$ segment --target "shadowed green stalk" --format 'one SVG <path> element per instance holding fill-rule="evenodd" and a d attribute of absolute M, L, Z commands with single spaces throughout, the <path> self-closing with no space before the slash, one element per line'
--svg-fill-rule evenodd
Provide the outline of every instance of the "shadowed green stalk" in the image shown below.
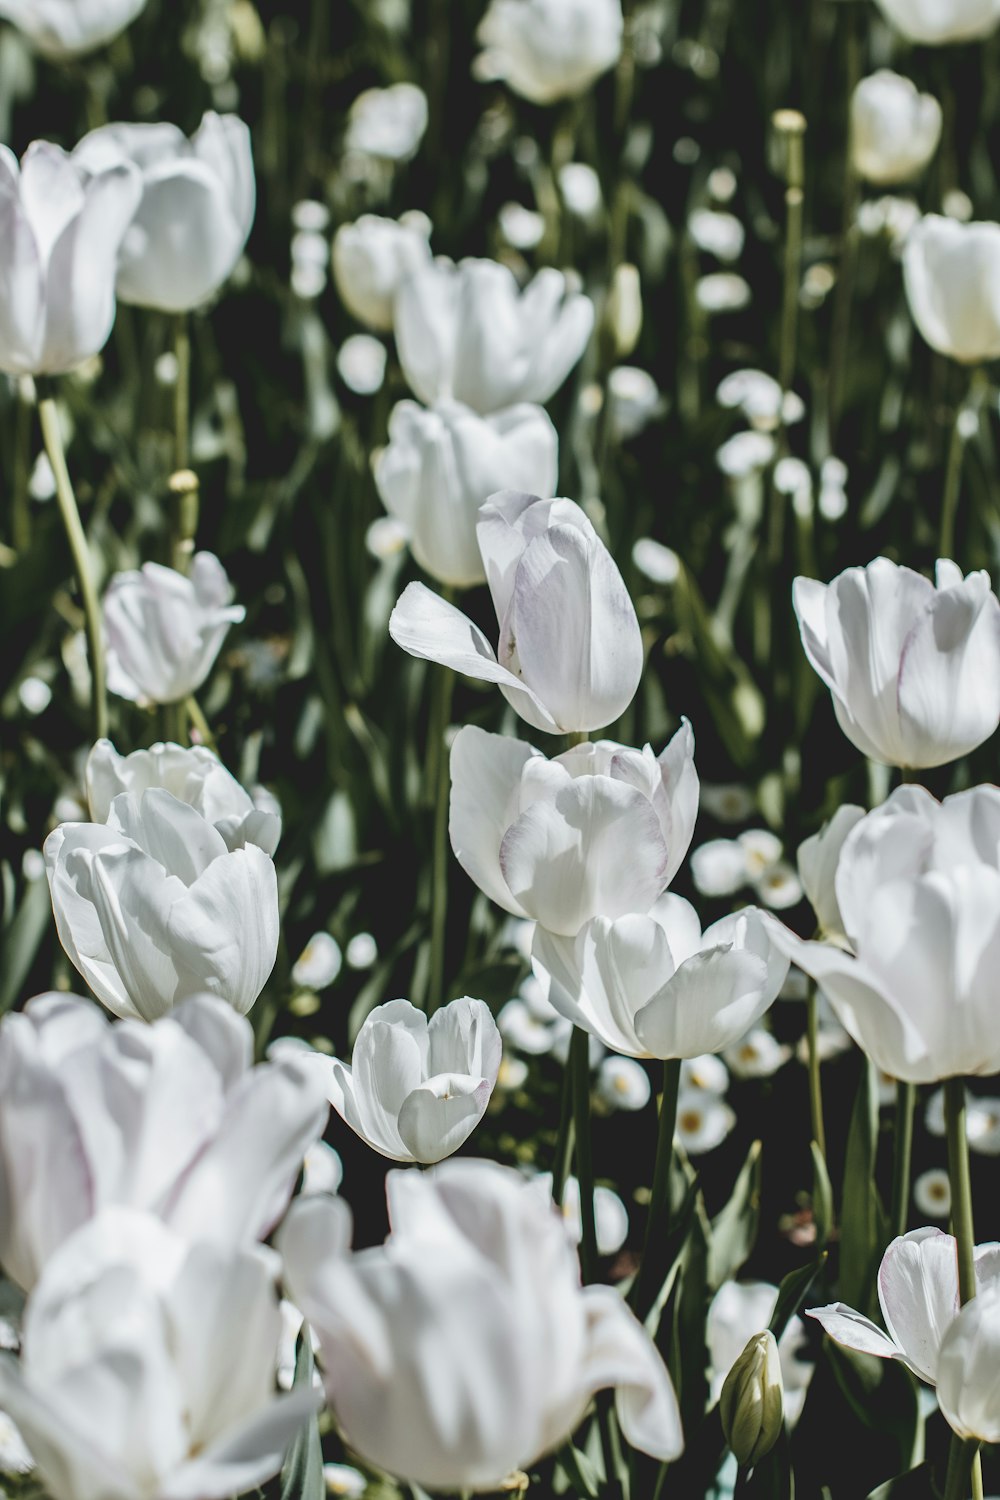
<path fill-rule="evenodd" d="M 945 1116 L 949 1178 L 952 1201 L 952 1229 L 956 1240 L 960 1302 L 962 1306 L 976 1296 L 975 1242 L 966 1120 L 966 1092 L 964 1078 L 948 1078 L 944 1084 Z M 944 1500 L 967 1500 L 971 1490 L 974 1500 L 982 1500 L 982 1481 L 978 1442 L 963 1440 L 956 1434 L 952 1436 Z"/>
<path fill-rule="evenodd" d="M 94 740 L 107 737 L 108 727 L 104 649 L 100 607 L 93 575 L 93 565 L 66 463 L 57 407 L 53 397 L 47 395 L 40 398 L 38 410 L 44 443 L 54 475 L 59 511 L 70 547 L 84 612 L 91 682 L 91 710 Z"/>
<path fill-rule="evenodd" d="M 784 141 L 786 190 L 785 195 L 786 219 L 779 379 L 783 392 L 790 389 L 795 373 L 798 314 L 803 231 L 804 183 L 804 137 L 807 121 L 799 111 L 781 108 L 773 117 L 773 125 Z"/>
<path fill-rule="evenodd" d="M 896 1098 L 893 1140 L 893 1159 L 891 1217 L 892 1236 L 898 1237 L 905 1233 L 908 1220 L 914 1111 L 916 1095 L 915 1085 L 899 1080 L 896 1086 Z"/>
<path fill-rule="evenodd" d="M 187 314 L 181 313 L 174 318 L 174 350 L 177 366 L 174 393 L 174 423 L 175 431 L 174 464 L 175 471 L 186 470 L 189 465 L 190 393 L 190 337 Z"/>
<path fill-rule="evenodd" d="M 828 446 L 831 452 L 836 452 L 836 434 L 842 403 L 850 340 L 850 323 L 858 254 L 858 231 L 855 223 L 859 200 L 858 177 L 854 167 L 850 121 L 848 117 L 845 147 L 843 206 L 840 256 L 832 322 L 828 384 Z M 855 5 L 847 5 L 842 8 L 845 28 L 846 94 L 850 116 L 850 103 L 860 76 L 860 45 Z"/>
<path fill-rule="evenodd" d="M 28 493 L 31 415 L 30 403 L 25 400 L 18 383 L 15 405 L 14 455 L 12 480 L 13 484 L 11 503 L 11 543 L 17 552 L 28 549 L 31 539 L 31 516 Z"/>
<path fill-rule="evenodd" d="M 942 502 L 938 556 L 944 558 L 953 558 L 955 543 L 955 521 L 961 490 L 965 446 L 978 428 L 980 406 L 988 391 L 988 378 L 980 366 L 971 371 L 966 398 L 956 411 L 949 445 Z"/>
<path fill-rule="evenodd" d="M 434 670 L 428 747 L 429 791 L 432 800 L 433 818 L 430 951 L 425 1009 L 429 1016 L 444 1002 L 444 981 L 448 880 L 448 829 L 450 781 L 449 760 L 445 737 L 449 722 L 455 674 L 441 667 Z"/>
<path fill-rule="evenodd" d="M 573 1113 L 573 1073 L 568 1058 L 563 1074 L 561 1097 L 560 1120 L 553 1161 L 552 1181 L 552 1194 L 554 1202 L 561 1209 L 563 1192 L 568 1175 L 574 1140 Z"/>
<path fill-rule="evenodd" d="M 818 1044 L 818 992 L 815 983 L 810 983 L 807 1001 L 807 1039 L 810 1112 L 812 1137 L 825 1161 L 826 1155 L 826 1142 L 823 1112 L 821 1074 Z"/>
<path fill-rule="evenodd" d="M 677 1058 L 664 1061 L 662 1095 L 660 1103 L 658 1135 L 647 1225 L 640 1268 L 632 1287 L 629 1300 L 634 1312 L 642 1321 L 647 1317 L 656 1298 L 665 1268 L 659 1262 L 656 1251 L 664 1246 L 669 1235 L 671 1210 L 670 1185 L 681 1063 Z"/>
<path fill-rule="evenodd" d="M 586 1285 L 595 1279 L 597 1260 L 597 1248 L 594 1206 L 594 1184 L 591 1133 L 590 1093 L 589 1034 L 581 1028 L 574 1027 L 570 1045 L 569 1062 L 572 1078 L 575 1141 L 574 1154 L 579 1191 L 582 1234 L 580 1253 L 582 1279 Z"/>

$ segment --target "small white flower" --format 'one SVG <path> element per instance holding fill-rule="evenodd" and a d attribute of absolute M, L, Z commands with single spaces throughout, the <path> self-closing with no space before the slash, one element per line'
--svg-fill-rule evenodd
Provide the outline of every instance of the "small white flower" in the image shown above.
<path fill-rule="evenodd" d="M 422 89 L 412 83 L 402 82 L 383 89 L 368 88 L 353 101 L 348 113 L 348 125 L 345 146 L 346 150 L 392 161 L 407 161 L 416 154 L 427 126 L 428 114 L 427 98 Z"/>
<path fill-rule="evenodd" d="M 662 399 L 660 391 L 651 375 L 639 367 L 628 365 L 617 365 L 608 376 L 609 419 L 614 436 L 619 441 L 627 441 L 639 434 L 661 409 Z"/>
<path fill-rule="evenodd" d="M 764 432 L 749 431 L 736 434 L 721 445 L 716 454 L 716 464 L 727 477 L 738 479 L 763 470 L 772 460 L 776 451 L 774 439 Z"/>
<path fill-rule="evenodd" d="M 742 1079 L 769 1077 L 775 1073 L 791 1056 L 790 1048 L 778 1043 L 770 1032 L 762 1028 L 754 1028 L 739 1041 L 723 1051 L 723 1058 L 733 1074 Z"/>
<path fill-rule="evenodd" d="M 621 1198 L 610 1189 L 599 1185 L 594 1187 L 594 1213 L 598 1255 L 605 1256 L 616 1254 L 625 1242 L 629 1226 L 628 1212 Z M 568 1176 L 564 1186 L 561 1209 L 567 1228 L 574 1243 L 579 1244 L 582 1240 L 582 1222 L 579 1180 L 574 1176 Z"/>
<path fill-rule="evenodd" d="M 608 1108 L 635 1111 L 644 1108 L 651 1096 L 650 1076 L 638 1061 L 623 1056 L 609 1055 L 602 1062 L 598 1070 L 595 1088 L 596 1097 Z"/>
<path fill-rule="evenodd" d="M 799 878 L 794 868 L 785 861 L 779 861 L 767 868 L 753 880 L 754 890 L 762 903 L 772 909 L 777 910 L 788 909 L 798 904 L 803 896 L 803 889 Z"/>
<path fill-rule="evenodd" d="M 325 931 L 319 931 L 310 938 L 291 971 L 292 983 L 301 987 L 317 991 L 323 990 L 333 983 L 341 970 L 342 954 L 340 947 L 332 935 Z"/>
<path fill-rule="evenodd" d="M 528 1064 L 521 1058 L 513 1056 L 506 1050 L 502 1056 L 498 1074 L 496 1088 L 512 1093 L 521 1089 L 527 1080 L 529 1072 Z"/>
<path fill-rule="evenodd" d="M 409 532 L 407 527 L 394 517 L 383 516 L 375 519 L 366 530 L 365 541 L 366 549 L 370 555 L 380 561 L 385 561 L 398 555 L 408 546 Z"/>
<path fill-rule="evenodd" d="M 598 77 L 616 64 L 621 52 L 624 23 L 620 0 L 491 0 L 476 36 L 484 50 L 475 60 L 472 71 L 479 80 L 504 80 L 515 94 L 543 106 L 585 92 Z"/>
<path fill-rule="evenodd" d="M 736 1113 L 718 1096 L 701 1091 L 684 1092 L 679 1096 L 675 1137 L 689 1156 L 704 1154 L 719 1146 L 736 1124 Z"/>
<path fill-rule="evenodd" d="M 700 277 L 696 285 L 695 294 L 698 305 L 706 313 L 717 313 L 740 310 L 750 304 L 751 298 L 751 288 L 744 278 L 732 272 L 717 272 Z"/>
<path fill-rule="evenodd" d="M 347 1500 L 361 1500 L 367 1488 L 367 1481 L 364 1475 L 357 1469 L 345 1464 L 335 1463 L 325 1463 L 322 1470 L 324 1485 L 329 1495 Z"/>
<path fill-rule="evenodd" d="M 303 1180 L 300 1192 L 304 1195 L 319 1193 L 337 1193 L 343 1179 L 343 1165 L 339 1153 L 332 1147 L 322 1141 L 315 1141 L 305 1152 L 303 1164 Z"/>
<path fill-rule="evenodd" d="M 52 690 L 48 683 L 40 678 L 33 676 L 29 676 L 20 683 L 18 689 L 18 699 L 25 712 L 33 716 L 43 713 L 50 703 L 52 698 Z"/>
<path fill-rule="evenodd" d="M 723 897 L 733 894 L 746 884 L 747 874 L 746 854 L 737 840 L 721 839 L 709 840 L 692 851 L 690 858 L 690 872 L 696 888 L 701 895 L 708 897 Z"/>
<path fill-rule="evenodd" d="M 665 586 L 669 586 L 675 583 L 680 575 L 681 563 L 676 552 L 651 538 L 645 537 L 638 539 L 633 546 L 632 559 L 634 566 L 652 582 Z"/>
<path fill-rule="evenodd" d="M 721 1058 L 714 1054 L 707 1053 L 696 1057 L 682 1061 L 680 1075 L 680 1093 L 687 1094 L 694 1092 L 701 1092 L 721 1097 L 727 1092 L 729 1084 L 729 1072 Z"/>
<path fill-rule="evenodd" d="M 498 221 L 500 231 L 507 243 L 519 250 L 529 250 L 535 248 L 543 238 L 545 231 L 545 218 L 540 214 L 514 201 L 504 203 L 499 212 Z"/>
<path fill-rule="evenodd" d="M 387 350 L 380 340 L 367 334 L 357 334 L 348 337 L 341 345 L 337 355 L 337 369 L 345 385 L 353 392 L 360 395 L 373 395 L 380 390 L 384 382 L 387 360 Z"/>
<path fill-rule="evenodd" d="M 592 167 L 585 163 L 571 162 L 561 166 L 558 175 L 558 183 L 564 204 L 568 211 L 585 221 L 594 220 L 598 214 L 602 203 L 602 196 L 599 177 Z"/>
<path fill-rule="evenodd" d="M 347 966 L 358 971 L 369 968 L 373 965 L 378 955 L 378 948 L 377 943 L 373 935 L 363 931 L 353 936 L 348 943 L 344 954 Z"/>
<path fill-rule="evenodd" d="M 745 240 L 745 230 L 740 220 L 732 213 L 702 208 L 692 213 L 687 224 L 691 236 L 698 248 L 725 262 L 734 262 L 741 256 Z"/>
<path fill-rule="evenodd" d="M 947 1171 L 936 1167 L 920 1174 L 913 1183 L 913 1200 L 920 1213 L 934 1219 L 947 1219 L 951 1212 L 951 1193 L 950 1182 Z"/>
<path fill-rule="evenodd" d="M 701 807 L 720 822 L 731 823 L 743 822 L 751 816 L 756 809 L 756 801 L 750 789 L 744 785 L 739 783 L 707 784 L 703 782 L 701 786 Z"/>

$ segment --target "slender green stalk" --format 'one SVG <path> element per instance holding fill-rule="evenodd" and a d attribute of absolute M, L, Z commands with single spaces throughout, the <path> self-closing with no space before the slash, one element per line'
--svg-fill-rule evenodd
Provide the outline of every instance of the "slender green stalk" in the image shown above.
<path fill-rule="evenodd" d="M 896 1087 L 896 1100 L 894 1124 L 891 1223 L 893 1236 L 899 1237 L 905 1233 L 908 1220 L 914 1111 L 916 1094 L 915 1085 L 899 1080 Z"/>
<path fill-rule="evenodd" d="M 966 1124 L 966 1099 L 964 1078 L 950 1078 L 945 1081 L 944 1089 L 948 1168 L 952 1200 L 952 1221 L 957 1247 L 960 1301 L 963 1305 L 976 1295 L 975 1261 L 974 1254 L 975 1243 Z"/>
<path fill-rule="evenodd" d="M 826 1155 L 826 1143 L 822 1096 L 821 1069 L 818 1044 L 818 994 L 816 985 L 810 982 L 807 1002 L 807 1042 L 810 1110 L 812 1137 L 825 1161 Z"/>
<path fill-rule="evenodd" d="M 191 361 L 190 336 L 187 313 L 179 313 L 174 318 L 174 349 L 177 365 L 176 379 L 174 391 L 174 415 L 175 437 L 174 467 L 176 471 L 186 470 L 189 466 L 190 394 L 190 365 Z"/>
<path fill-rule="evenodd" d="M 582 1237 L 580 1258 L 583 1281 L 588 1284 L 595 1279 L 597 1260 L 597 1248 L 594 1206 L 594 1183 L 591 1136 L 589 1040 L 588 1032 L 574 1026 L 570 1045 L 569 1066 L 572 1072 L 576 1172 L 579 1188 Z"/>
<path fill-rule="evenodd" d="M 161 705 L 159 715 L 162 736 L 165 741 L 184 745 L 187 741 L 187 714 L 185 702 L 177 702 Z"/>
<path fill-rule="evenodd" d="M 669 1233 L 671 1212 L 670 1185 L 681 1065 L 679 1059 L 669 1059 L 664 1062 L 662 1095 L 660 1103 L 658 1135 L 647 1225 L 640 1268 L 632 1287 L 629 1300 L 636 1315 L 643 1321 L 648 1315 L 655 1300 L 664 1269 L 655 1252 L 664 1246 Z"/>
<path fill-rule="evenodd" d="M 970 1494 L 974 1494 L 974 1470 L 979 1454 L 979 1444 L 973 1440 L 967 1441 L 954 1437 L 950 1451 L 944 1495 L 944 1500 L 969 1500 Z"/>
<path fill-rule="evenodd" d="M 187 716 L 198 733 L 200 742 L 213 752 L 217 753 L 216 741 L 210 726 L 202 710 L 195 697 L 191 696 L 187 700 L 185 707 Z"/>
<path fill-rule="evenodd" d="M 791 387 L 795 372 L 798 314 L 803 233 L 804 183 L 804 135 L 806 127 L 805 117 L 797 110 L 783 109 L 776 112 L 772 123 L 784 139 L 787 153 L 785 168 L 786 190 L 785 194 L 786 222 L 779 378 L 783 392 Z"/>
<path fill-rule="evenodd" d="M 15 419 L 11 533 L 11 541 L 15 550 L 19 552 L 27 549 L 31 540 L 31 516 L 28 493 L 31 416 L 30 406 L 18 389 L 16 397 Z"/>
<path fill-rule="evenodd" d="M 553 1179 L 552 1194 L 554 1202 L 561 1208 L 563 1192 L 568 1175 L 574 1140 L 573 1109 L 573 1074 L 568 1059 L 563 1074 L 561 1098 L 560 1120 L 553 1161 Z"/>
<path fill-rule="evenodd" d="M 960 493 L 965 442 L 963 437 L 959 411 L 955 416 L 949 445 L 942 504 L 938 555 L 945 558 L 952 558 L 954 550 L 954 536 L 955 520 Z"/>
<path fill-rule="evenodd" d="M 454 674 L 450 670 L 437 668 L 432 683 L 431 719 L 429 732 L 428 761 L 432 771 L 431 793 L 433 800 L 433 822 L 430 956 L 425 1010 L 431 1015 L 444 1000 L 444 980 L 447 910 L 448 870 L 448 826 L 450 775 L 445 739 L 450 716 L 454 679 Z"/>
<path fill-rule="evenodd" d="M 43 438 L 56 483 L 57 500 L 63 524 L 70 547 L 84 611 L 91 681 L 91 711 L 94 740 L 107 737 L 108 723 L 103 636 L 100 607 L 93 575 L 92 561 L 66 463 L 56 403 L 50 395 L 39 401 L 39 415 Z"/>

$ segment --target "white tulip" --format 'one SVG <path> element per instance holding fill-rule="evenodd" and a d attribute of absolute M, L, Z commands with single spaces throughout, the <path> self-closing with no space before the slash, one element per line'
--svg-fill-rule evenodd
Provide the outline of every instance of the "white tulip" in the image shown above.
<path fill-rule="evenodd" d="M 187 997 L 203 992 L 216 994 L 243 1014 L 252 1006 L 272 970 L 277 950 L 279 921 L 276 873 L 271 859 L 253 843 L 231 852 L 221 834 L 193 808 L 161 788 L 116 796 L 106 824 L 64 823 L 50 834 L 43 845 L 58 935 L 69 957 L 102 1003 L 117 1016 L 153 1021 Z"/>
<path fill-rule="evenodd" d="M 211 670 L 231 624 L 244 620 L 245 608 L 231 604 L 233 591 L 221 562 L 212 553 L 198 552 L 193 559 L 189 576 L 155 563 L 146 562 L 140 570 L 114 574 L 103 599 L 104 626 L 108 644 L 108 687 L 120 696 L 142 704 L 165 704 L 184 700 L 199 689 Z"/>
<path fill-rule="evenodd" d="M 1000 0 L 876 0 L 888 20 L 912 43 L 938 45 L 981 39 L 992 33 L 1000 22 Z"/>
<path fill-rule="evenodd" d="M 354 1045 L 351 1066 L 330 1058 L 325 1074 L 329 1100 L 348 1125 L 377 1152 L 397 1162 L 437 1163 L 462 1145 L 482 1119 L 497 1080 L 502 1050 L 501 1037 L 488 1007 L 482 1001 L 464 997 L 439 1008 L 430 1018 L 402 998 L 375 1007 L 363 1024 Z"/>
<path fill-rule="evenodd" d="M 476 528 L 479 547 L 499 626 L 499 642 L 496 654 L 481 631 L 464 614 L 419 583 L 409 584 L 388 621 L 391 636 L 405 651 L 476 678 L 497 683 L 508 702 L 531 727 L 551 733 L 589 732 L 612 722 L 627 708 L 637 689 L 643 668 L 643 645 L 635 611 L 618 568 L 581 509 L 567 499 L 541 500 L 537 496 L 507 491 L 495 494 L 480 509 Z"/>
<path fill-rule="evenodd" d="M 487 259 L 467 259 L 456 265 L 440 258 L 417 270 L 400 285 L 396 298 L 394 326 L 399 357 L 407 383 L 425 406 L 449 397 L 485 414 L 522 402 L 545 403 L 560 387 L 585 350 L 593 325 L 594 307 L 588 296 L 568 289 L 566 276 L 551 267 L 540 270 L 522 292 L 510 268 Z"/>
<path fill-rule="evenodd" d="M 723 1283 L 709 1306 L 706 1328 L 710 1368 L 712 1401 L 718 1400 L 726 1377 L 751 1337 L 768 1326 L 776 1305 L 778 1288 L 770 1283 L 756 1281 L 738 1282 L 730 1280 Z M 798 1356 L 805 1351 L 808 1341 L 801 1317 L 795 1316 L 789 1321 L 778 1344 L 784 1395 L 785 1416 L 790 1426 L 794 1424 L 801 1413 L 814 1365 Z"/>
<path fill-rule="evenodd" d="M 286 1446 L 319 1403 L 318 1393 L 304 1387 L 285 1395 L 273 1395 L 282 1323 L 274 1284 L 278 1261 L 271 1251 L 187 1243 L 151 1216 L 110 1208 L 70 1238 L 51 1260 L 24 1309 L 21 1361 L 0 1355 L 0 1401 L 19 1426 L 35 1458 L 47 1493 L 59 1500 L 217 1500 L 257 1487 L 279 1470 Z"/>
<path fill-rule="evenodd" d="M 49 375 L 63 373 L 99 353 L 108 340 L 115 318 L 115 277 L 120 248 L 141 196 L 141 176 L 131 163 L 122 163 L 92 173 L 55 145 L 38 140 L 29 146 L 20 164 L 7 146 L 0 145 L 0 242 L 4 247 L 4 278 L 0 304 L 0 369 L 11 375 Z"/>
<path fill-rule="evenodd" d="M 512 91 L 534 103 L 544 105 L 585 92 L 599 76 L 615 66 L 621 54 L 624 27 L 621 0 L 491 0 L 476 37 L 484 50 L 473 65 L 476 76 L 483 80 L 502 79 Z"/>
<path fill-rule="evenodd" d="M 919 786 L 903 786 L 857 824 L 844 843 L 837 866 L 834 888 L 850 949 L 802 940 L 767 916 L 773 940 L 821 987 L 843 1027 L 880 1069 L 896 1079 L 920 1083 L 961 1075 L 990 1075 L 1000 1071 L 1000 1036 L 995 1025 L 995 976 L 1000 959 L 1000 788 L 980 786 L 938 802 Z"/>
<path fill-rule="evenodd" d="M 254 219 L 256 190 L 249 128 L 236 116 L 207 112 L 190 140 L 173 124 L 109 124 L 90 133 L 78 145 L 73 158 L 94 170 L 132 162 L 142 172 L 142 198 L 122 244 L 116 291 L 120 301 L 176 313 L 189 311 L 208 300 L 229 277 L 243 251 Z"/>
<path fill-rule="evenodd" d="M 102 739 L 93 746 L 86 764 L 85 778 L 92 821 L 107 824 L 115 798 L 122 793 L 140 793 L 158 787 L 191 806 L 218 830 L 231 852 L 252 843 L 273 856 L 281 834 L 281 816 L 266 806 L 259 807 L 213 753 L 203 746 L 184 747 L 171 743 L 159 743 L 122 757 L 108 739 Z"/>
<path fill-rule="evenodd" d="M 581 745 L 550 760 L 524 742 L 465 726 L 459 731 L 451 751 L 450 836 L 458 862 L 488 897 L 513 915 L 532 917 L 552 933 L 572 938 L 594 917 L 617 918 L 648 910 L 671 882 L 688 848 L 697 812 L 698 788 L 692 729 L 685 723 L 658 758 L 647 745 L 641 752 L 609 741 Z"/>
<path fill-rule="evenodd" d="M 389 445 L 382 450 L 374 469 L 377 489 L 387 511 L 406 526 L 414 556 L 424 569 L 444 585 L 462 588 L 484 581 L 486 575 L 477 537 L 480 506 L 498 491 L 510 489 L 548 495 L 558 479 L 558 435 L 543 407 L 524 404 L 485 417 L 449 399 L 428 410 L 412 401 L 398 402 L 389 419 Z"/>
<path fill-rule="evenodd" d="M 923 1381 L 935 1386 L 941 1373 L 942 1341 L 960 1311 L 956 1239 L 935 1228 L 920 1228 L 893 1240 L 883 1256 L 877 1280 L 879 1302 L 887 1332 L 842 1303 L 806 1310 L 835 1341 L 845 1346 L 877 1357 L 899 1360 Z M 1000 1290 L 1000 1243 L 988 1243 L 975 1247 L 976 1284 L 981 1291 Z"/>
<path fill-rule="evenodd" d="M 253 1067 L 253 1036 L 250 1024 L 214 996 L 193 997 L 150 1026 L 133 1020 L 110 1024 L 95 1003 L 76 996 L 53 993 L 32 998 L 22 1012 L 6 1015 L 0 1026 L 0 1264 L 17 1285 L 30 1289 L 52 1255 L 74 1231 L 107 1206 L 116 1205 L 152 1212 L 183 1236 L 237 1245 L 266 1236 L 285 1210 L 306 1152 L 325 1129 L 329 1108 L 319 1079 L 306 1060 L 289 1051 L 276 1061 Z"/>
<path fill-rule="evenodd" d="M 928 163 L 936 150 L 942 130 L 942 110 L 934 96 L 919 93 L 913 81 L 885 68 L 858 82 L 851 100 L 851 146 L 854 165 L 859 175 L 874 184 L 889 185 L 908 181 L 919 174 Z"/>
<path fill-rule="evenodd" d="M 925 215 L 907 236 L 903 253 L 904 284 L 911 314 L 922 336 L 933 349 L 964 364 L 977 364 L 1000 357 L 1000 225 L 990 222 L 965 223 L 934 214 Z"/>
<path fill-rule="evenodd" d="M 428 108 L 426 95 L 416 84 L 401 82 L 385 88 L 371 88 L 364 91 L 353 101 L 348 112 L 348 123 L 345 150 L 390 161 L 407 161 L 416 154 L 427 126 Z"/>
<path fill-rule="evenodd" d="M 995 1443 L 1000 1439 L 1000 1286 L 996 1285 L 977 1296 L 960 1311 L 942 1339 L 938 1361 L 937 1397 L 942 1413 L 957 1435 L 963 1439 Z"/>
<path fill-rule="evenodd" d="M 572 938 L 536 927 L 533 954 L 535 973 L 547 986 L 547 997 L 560 1013 L 614 1050 L 631 1057 L 688 1058 L 721 1051 L 743 1036 L 775 999 L 788 971 L 788 961 L 772 944 L 758 912 L 753 906 L 719 920 L 703 933 L 695 910 L 684 898 L 667 893 L 644 915 L 593 918 Z"/>
<path fill-rule="evenodd" d="M 610 1286 L 581 1288 L 577 1257 L 558 1213 L 536 1183 L 492 1162 L 465 1160 L 447 1163 L 428 1173 L 390 1172 L 387 1182 L 392 1233 L 383 1247 L 348 1256 L 331 1200 L 305 1199 L 287 1217 L 279 1239 L 291 1292 L 320 1339 L 328 1398 L 347 1442 L 371 1464 L 433 1489 L 494 1488 L 510 1474 L 557 1447 L 579 1423 L 597 1390 L 613 1385 L 623 1434 L 633 1446 L 662 1460 L 674 1460 L 682 1449 L 679 1413 L 668 1373 L 649 1336 Z"/>
<path fill-rule="evenodd" d="M 942 559 L 937 562 L 936 583 L 881 556 L 864 568 L 849 567 L 828 585 L 804 577 L 795 579 L 793 598 L 804 650 L 815 671 L 830 689 L 838 724 L 858 750 L 875 761 L 900 767 L 927 768 L 945 764 L 972 751 L 995 732 L 1000 721 L 1000 606 L 985 570 L 963 577 L 956 563 Z"/>
<path fill-rule="evenodd" d="M 392 329 L 396 294 L 404 278 L 430 260 L 429 237 L 432 225 L 425 215 L 416 213 L 403 216 L 398 222 L 368 213 L 354 222 L 341 225 L 333 239 L 332 264 L 337 291 L 346 308 L 359 322 L 376 331 L 386 332 Z"/>
<path fill-rule="evenodd" d="M 41 54 L 51 59 L 61 61 L 84 54 L 112 40 L 144 10 L 147 0 L 0 0 L 0 17 L 13 23 L 26 35 Z"/>
<path fill-rule="evenodd" d="M 865 810 L 856 804 L 843 804 L 819 832 L 800 843 L 797 855 L 797 864 L 800 881 L 807 897 L 815 912 L 819 929 L 828 940 L 836 941 L 844 939 L 844 924 L 837 901 L 835 883 L 838 862 L 845 840 L 865 814 Z"/>

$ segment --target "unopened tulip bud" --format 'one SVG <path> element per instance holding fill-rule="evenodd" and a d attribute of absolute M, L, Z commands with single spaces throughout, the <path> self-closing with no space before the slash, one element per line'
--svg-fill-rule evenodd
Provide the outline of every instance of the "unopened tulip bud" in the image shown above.
<path fill-rule="evenodd" d="M 780 1434 L 784 1417 L 783 1385 L 777 1345 L 772 1332 L 765 1331 L 752 1337 L 726 1377 L 720 1398 L 720 1416 L 727 1441 L 740 1466 L 753 1467 L 770 1451 Z"/>
<path fill-rule="evenodd" d="M 608 296 L 605 313 L 606 332 L 617 359 L 627 359 L 636 347 L 641 331 L 643 314 L 640 276 L 635 264 L 623 263 L 616 268 Z"/>

